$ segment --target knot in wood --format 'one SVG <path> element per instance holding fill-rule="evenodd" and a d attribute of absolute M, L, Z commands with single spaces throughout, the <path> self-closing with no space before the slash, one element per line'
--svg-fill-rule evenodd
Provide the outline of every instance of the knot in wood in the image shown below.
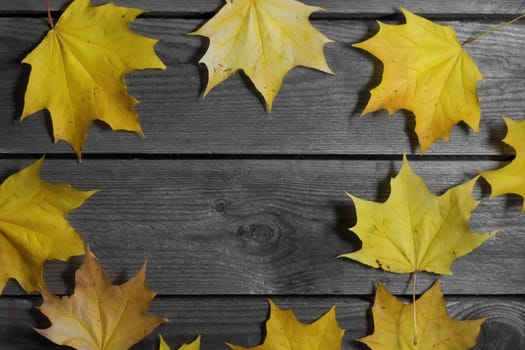
<path fill-rule="evenodd" d="M 259 243 L 266 243 L 271 241 L 275 238 L 276 234 L 275 228 L 268 224 L 262 223 L 256 223 L 252 224 L 247 227 L 241 227 L 238 232 L 240 237 L 244 239 L 253 241 Z"/>
<path fill-rule="evenodd" d="M 221 199 L 218 199 L 212 203 L 212 209 L 218 213 L 225 213 L 227 209 L 229 203 L 225 200 Z"/>

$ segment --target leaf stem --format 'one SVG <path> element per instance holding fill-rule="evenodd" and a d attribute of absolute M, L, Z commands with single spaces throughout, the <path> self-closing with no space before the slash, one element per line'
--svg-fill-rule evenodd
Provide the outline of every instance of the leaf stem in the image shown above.
<path fill-rule="evenodd" d="M 524 13 L 507 22 L 505 22 L 488 30 L 477 35 L 463 42 L 462 46 L 465 46 L 483 37 L 496 31 L 513 23 L 525 17 L 525 13 Z"/>
<path fill-rule="evenodd" d="M 417 273 L 415 270 L 413 273 L 413 278 L 412 299 L 413 311 L 414 331 L 414 336 L 413 343 L 415 347 L 418 344 L 417 333 L 417 322 L 416 301 L 416 291 L 417 277 Z"/>
<path fill-rule="evenodd" d="M 54 29 L 54 24 L 53 19 L 51 15 L 51 11 L 50 7 L 49 0 L 45 0 L 47 11 L 48 18 L 51 29 Z"/>

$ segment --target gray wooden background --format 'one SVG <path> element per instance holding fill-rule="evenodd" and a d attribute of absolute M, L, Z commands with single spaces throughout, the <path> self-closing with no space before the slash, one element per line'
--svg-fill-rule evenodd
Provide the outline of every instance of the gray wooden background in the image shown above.
<path fill-rule="evenodd" d="M 40 42 L 48 28 L 44 0 L 0 0 L 0 180 L 47 154 L 41 176 L 51 183 L 70 183 L 80 189 L 101 189 L 69 218 L 91 247 L 114 282 L 122 282 L 133 276 L 147 259 L 149 287 L 158 292 L 150 312 L 171 319 L 133 349 L 158 349 L 157 333 L 162 333 L 173 349 L 202 333 L 202 350 L 225 349 L 224 341 L 252 347 L 262 341 L 268 312 L 267 298 L 271 298 L 282 308 L 293 308 L 302 321 L 311 322 L 335 304 L 338 322 L 347 330 L 341 349 L 366 349 L 353 339 L 367 335 L 373 329 L 370 308 L 376 282 L 380 280 L 397 295 L 410 295 L 410 276 L 386 273 L 336 256 L 359 248 L 359 240 L 346 229 L 355 223 L 355 210 L 345 191 L 370 200 L 385 201 L 389 192 L 389 179 L 398 172 L 403 151 L 408 153 L 412 166 L 436 194 L 476 176 L 478 170 L 495 169 L 512 159 L 513 150 L 501 142 L 506 132 L 502 114 L 515 119 L 525 118 L 525 22 L 519 22 L 467 46 L 485 79 L 478 84 L 482 113 L 479 135 L 460 124 L 453 129 L 449 142 L 437 142 L 420 158 L 412 114 L 399 112 L 389 117 L 385 111 L 360 118 L 371 88 L 380 81 L 381 65 L 369 55 L 350 46 L 376 33 L 376 19 L 401 24 L 400 6 L 455 29 L 461 42 L 524 11 L 522 1 L 458 1 L 306 0 L 308 4 L 323 6 L 328 11 L 313 15 L 312 23 L 335 42 L 325 46 L 326 58 L 336 77 L 300 67 L 289 72 L 269 118 L 260 99 L 242 76 L 236 75 L 213 90 L 205 100 L 200 97 L 206 82 L 206 71 L 196 63 L 207 47 L 206 39 L 185 35 L 207 21 L 222 6 L 222 0 L 143 0 L 115 1 L 119 5 L 150 10 L 133 24 L 134 31 L 160 39 L 155 49 L 169 69 L 134 72 L 126 78 L 130 93 L 142 101 L 137 107 L 146 139 L 124 132 L 112 132 L 98 122 L 90 130 L 80 165 L 67 144 L 51 142 L 49 114 L 41 112 L 20 124 L 19 120 L 29 69 L 18 62 Z M 458 319 L 486 318 L 475 350 L 525 350 L 525 219 L 520 211 L 523 200 L 515 195 L 489 199 L 490 187 L 481 179 L 476 187 L 476 197 L 483 200 L 471 219 L 471 229 L 482 232 L 500 229 L 501 233 L 453 265 L 454 275 L 441 278 L 451 316 Z M 34 307 L 42 302 L 38 295 L 27 296 L 11 281 L 0 299 L 0 349 L 60 349 L 31 330 L 49 324 Z M 72 293 L 74 273 L 82 259 L 76 257 L 69 263 L 49 262 L 45 278 L 54 294 Z M 424 273 L 418 277 L 418 293 L 427 289 L 438 276 Z M 55 18 L 68 1 L 51 0 Z"/>

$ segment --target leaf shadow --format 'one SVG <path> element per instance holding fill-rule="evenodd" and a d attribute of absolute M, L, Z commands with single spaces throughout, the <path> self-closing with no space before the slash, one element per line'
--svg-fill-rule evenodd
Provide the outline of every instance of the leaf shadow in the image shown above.
<path fill-rule="evenodd" d="M 370 350 L 370 348 L 363 343 L 359 342 L 357 339 L 353 339 L 351 343 L 354 349 L 355 348 L 357 350 Z M 369 332 L 368 334 L 370 334 Z"/>
<path fill-rule="evenodd" d="M 247 76 L 245 72 L 241 70 L 237 73 L 240 75 L 241 80 L 246 88 L 247 89 L 255 94 L 256 96 L 263 108 L 266 112 L 268 116 L 272 116 L 269 113 L 267 105 L 263 95 L 262 95 L 248 76 Z M 285 83 L 286 77 L 285 78 L 284 76 L 282 85 L 286 84 Z M 276 101 L 278 94 L 278 90 L 276 97 L 275 95 L 275 99 Z"/>
<path fill-rule="evenodd" d="M 518 214 L 518 216 L 521 212 L 523 205 L 523 203 L 524 199 L 520 196 L 516 194 L 510 193 L 511 194 L 506 194 L 505 201 L 505 210 L 508 212 L 513 212 Z"/>
<path fill-rule="evenodd" d="M 369 305 L 366 311 L 366 316 L 365 314 L 367 324 L 366 335 L 370 335 L 373 334 L 374 328 L 374 324 L 373 317 L 372 308 L 377 287 L 375 284 L 373 287 L 372 295 L 371 296 L 366 298 L 366 302 L 367 301 Z M 355 349 L 360 350 L 369 350 L 369 347 L 357 339 L 353 339 L 351 343 Z"/>
<path fill-rule="evenodd" d="M 27 64 L 22 64 L 22 69 L 18 79 L 12 96 L 14 103 L 14 112 L 12 118 L 13 123 L 18 122 L 22 122 L 20 118 L 22 114 L 24 106 L 25 94 L 31 71 L 31 66 Z M 44 117 L 44 123 L 48 134 L 52 142 L 54 141 L 53 123 L 51 115 L 48 109 L 43 109 L 31 115 L 32 116 Z M 111 127 L 106 123 L 98 119 L 93 121 L 92 126 L 94 123 L 99 130 L 111 131 Z"/>
<path fill-rule="evenodd" d="M 95 120 L 94 120 L 91 126 L 96 125 L 96 128 L 102 131 L 107 132 L 113 131 L 109 125 L 105 122 L 101 120 L 97 119 Z M 127 131 L 119 130 L 119 132 L 125 132 Z M 131 133 L 133 133 L 132 131 Z"/>
<path fill-rule="evenodd" d="M 17 332 L 12 334 L 23 334 L 25 338 L 23 342 L 29 342 L 39 346 L 39 348 L 43 348 L 53 350 L 59 350 L 63 348 L 45 337 L 40 335 L 35 331 L 28 333 L 27 332 L 15 331 Z M 45 329 L 51 327 L 51 323 L 49 319 L 41 312 L 37 308 L 37 303 L 35 302 L 33 307 L 28 310 L 28 312 L 33 320 L 32 325 L 33 329 Z M 42 304 L 40 302 L 38 305 Z"/>
<path fill-rule="evenodd" d="M 523 198 L 519 195 L 514 193 L 506 193 L 501 195 L 505 197 L 505 203 L 504 205 L 505 211 L 514 212 L 521 212 L 525 198 Z M 495 198 L 491 198 L 492 189 L 490 183 L 481 175 L 477 183 L 480 190 L 480 200 L 492 200 Z M 493 167 L 489 169 L 477 169 L 477 171 L 488 171 L 497 170 L 502 168 L 508 165 L 515 158 L 513 157 L 506 158 Z M 501 142 L 503 145 L 502 147 L 510 148 L 510 147 Z"/>
<path fill-rule="evenodd" d="M 380 84 L 382 77 L 384 68 L 383 63 L 371 54 L 359 49 L 354 49 L 359 52 L 357 54 L 368 59 L 373 65 L 373 72 L 365 86 L 358 90 L 356 103 L 350 115 L 358 114 L 361 115 L 367 104 L 371 96 L 371 90 Z M 408 137 L 409 143 L 410 153 L 414 153 L 419 145 L 418 139 L 415 130 L 415 117 L 413 113 L 407 110 L 400 109 L 402 110 L 395 111 L 403 116 L 405 121 L 404 130 Z"/>
<path fill-rule="evenodd" d="M 419 141 L 417 135 L 415 131 L 416 123 L 415 116 L 410 110 L 401 109 L 395 113 L 401 114 L 404 118 L 405 123 L 404 124 L 404 131 L 407 135 L 409 143 L 410 153 L 415 153 L 419 146 Z"/>
<path fill-rule="evenodd" d="M 198 96 L 203 96 L 207 86 L 208 82 L 208 69 L 205 64 L 199 63 L 200 59 L 204 56 L 209 47 L 210 42 L 208 38 L 199 36 L 195 36 L 200 39 L 200 44 L 197 49 L 191 57 L 190 61 L 197 65 L 199 72 L 199 87 Z"/>
<path fill-rule="evenodd" d="M 36 113 L 40 113 L 43 115 L 45 127 L 48 135 L 49 135 L 51 143 L 52 142 L 54 142 L 54 136 L 52 122 L 52 118 L 50 112 L 46 109 Z"/>
<path fill-rule="evenodd" d="M 353 48 L 354 53 L 362 58 L 367 60 L 371 62 L 373 66 L 372 73 L 367 82 L 364 86 L 357 91 L 357 96 L 356 103 L 354 107 L 351 112 L 351 115 L 357 114 L 361 115 L 362 112 L 367 104 L 370 97 L 370 90 L 379 85 L 381 81 L 383 72 L 383 63 L 374 56 L 369 53 L 357 48 Z"/>
<path fill-rule="evenodd" d="M 22 69 L 14 89 L 13 92 L 12 99 L 14 103 L 14 109 L 12 119 L 13 124 L 17 122 L 22 124 L 21 117 L 24 106 L 25 94 L 29 80 L 31 70 L 31 66 L 27 64 L 22 64 Z M 46 108 L 31 115 L 32 116 L 40 115 L 44 117 L 44 123 L 48 134 L 52 140 L 54 140 L 52 124 L 52 121 L 50 113 Z"/>
<path fill-rule="evenodd" d="M 78 269 L 81 265 L 84 259 L 84 256 L 72 256 L 68 261 L 66 267 L 62 273 L 61 278 L 65 285 L 66 289 L 66 294 L 69 295 L 73 293 L 75 285 L 75 274 Z"/>
<path fill-rule="evenodd" d="M 355 206 L 350 198 L 346 201 L 338 201 L 333 203 L 333 207 L 336 214 L 336 233 L 342 241 L 348 243 L 351 247 L 351 251 L 359 250 L 362 246 L 362 243 L 358 236 L 351 231 L 350 228 L 355 226 L 357 219 L 356 213 Z"/>
<path fill-rule="evenodd" d="M 355 205 L 349 197 L 347 201 L 336 201 L 332 203 L 336 216 L 336 232 L 340 239 L 346 242 L 354 248 L 352 251 L 361 249 L 362 243 L 356 234 L 349 229 L 354 227 L 357 221 L 357 215 Z M 390 179 L 396 175 L 397 171 L 393 161 L 388 164 L 389 168 L 383 180 L 377 182 L 375 198 L 362 198 L 364 199 L 379 202 L 383 202 L 387 200 L 390 194 Z"/>
<path fill-rule="evenodd" d="M 493 147 L 497 150 L 499 154 L 504 155 L 509 155 L 515 156 L 515 150 L 510 146 L 502 141 L 506 135 L 507 131 L 506 125 L 502 118 L 497 121 L 499 122 L 491 122 L 488 127 L 489 129 L 489 136 L 488 140 L 489 146 Z"/>
<path fill-rule="evenodd" d="M 29 79 L 31 68 L 28 64 L 22 64 L 22 68 L 18 78 L 14 90 L 13 88 L 13 93 L 12 98 L 14 102 L 14 113 L 12 117 L 13 122 L 18 121 L 22 114 L 24 103 L 24 98 L 26 89 Z"/>
<path fill-rule="evenodd" d="M 489 198 L 491 193 L 491 187 L 489 183 L 481 176 L 480 177 L 477 182 L 478 187 L 480 190 L 480 195 L 481 199 Z M 480 170 L 482 169 L 477 169 Z M 486 170 L 488 169 L 483 169 Z"/>
<path fill-rule="evenodd" d="M 17 58 L 16 62 L 21 64 L 21 71 L 17 80 L 12 96 L 14 104 L 14 114 L 12 118 L 13 122 L 14 121 L 18 120 L 22 113 L 24 104 L 24 99 L 26 88 L 28 83 L 31 70 L 31 65 L 25 63 L 21 63 L 22 61 L 28 54 L 34 50 L 37 46 L 45 37 L 49 29 L 49 25 L 47 19 L 42 18 L 40 24 L 43 24 L 43 31 L 41 36 L 35 41 L 35 45 L 21 53 Z"/>
<path fill-rule="evenodd" d="M 4 170 L 0 172 L 0 183 L 3 183 L 7 178 L 16 173 L 21 171 L 24 167 L 20 164 L 16 165 L 13 165 L 8 168 L 9 169 L 4 169 Z"/>
<path fill-rule="evenodd" d="M 203 64 L 199 64 L 199 60 L 204 56 L 208 49 L 210 44 L 209 38 L 198 35 L 193 35 L 191 36 L 200 38 L 200 44 L 197 49 L 191 57 L 190 61 L 197 65 L 199 69 L 200 85 L 198 96 L 203 96 L 205 90 L 208 82 L 207 74 L 208 72 L 206 66 Z M 206 18 L 212 18 L 225 5 L 221 4 L 216 7 L 213 10 L 201 13 L 202 16 Z M 204 25 L 209 20 L 206 20 L 197 24 L 190 32 L 194 32 Z"/>
<path fill-rule="evenodd" d="M 256 342 L 256 344 L 262 344 L 267 337 L 267 324 L 271 316 L 271 312 L 270 305 L 271 304 L 267 303 L 267 309 L 265 313 L 264 321 L 260 322 L 258 326 L 260 335 Z M 274 302 L 276 301 L 271 298 L 267 299 L 272 301 Z"/>
<path fill-rule="evenodd" d="M 43 301 L 41 297 L 39 297 L 40 300 L 37 302 L 35 297 L 35 302 L 33 303 L 33 307 L 31 307 L 28 311 L 30 314 L 33 321 L 33 327 L 37 329 L 43 329 L 47 328 L 51 326 L 51 322 L 43 313 L 38 310 L 37 306 L 41 305 Z"/>
<path fill-rule="evenodd" d="M 388 170 L 386 174 L 382 180 L 378 181 L 376 186 L 377 192 L 375 201 L 380 202 L 385 202 L 389 198 L 391 190 L 391 185 L 390 183 L 392 178 L 396 176 L 399 170 L 395 167 L 395 161 L 390 161 L 388 165 Z"/>
<path fill-rule="evenodd" d="M 505 197 L 503 198 L 505 211 L 507 213 L 515 213 L 515 215 L 520 215 L 522 211 L 523 203 L 525 199 L 519 195 L 514 193 L 506 193 L 501 195 Z M 481 185 L 483 198 L 488 198 L 488 200 L 497 200 L 494 198 L 490 198 L 491 191 L 490 186 L 487 181 L 484 179 L 479 183 L 483 185 Z"/>
<path fill-rule="evenodd" d="M 480 171 L 497 170 L 502 168 L 509 164 L 513 160 L 515 159 L 516 152 L 514 148 L 502 141 L 505 137 L 508 130 L 504 121 L 502 118 L 497 121 L 491 122 L 488 127 L 489 129 L 489 137 L 488 141 L 489 145 L 497 150 L 500 156 L 496 156 L 499 163 L 490 169 L 476 169 Z M 521 211 L 523 198 L 517 194 L 507 193 L 505 196 L 505 210 L 516 210 Z M 482 181 L 477 181 L 481 191 L 481 197 L 490 199 L 491 191 L 491 185 L 481 176 Z"/>
<path fill-rule="evenodd" d="M 198 65 L 199 73 L 199 89 L 198 96 L 204 96 L 208 84 L 209 78 L 208 79 L 209 74 L 208 67 L 204 64 L 199 63 L 199 61 L 205 54 L 209 47 L 209 39 L 204 37 L 200 39 L 202 44 L 198 47 L 200 48 L 194 54 L 191 59 L 191 61 Z M 256 95 L 263 108 L 266 110 L 266 104 L 263 95 L 257 90 L 255 86 L 247 75 L 241 70 L 240 70 L 231 75 L 237 74 L 245 87 Z M 220 84 L 213 88 L 218 88 Z M 228 79 L 232 77 L 230 76 Z"/>
<path fill-rule="evenodd" d="M 130 279 L 131 279 L 128 269 L 125 267 L 123 267 L 118 273 L 118 274 L 112 277 L 110 277 L 110 281 L 115 285 L 120 285 L 126 282 Z M 139 270 L 138 270 L 134 273 L 138 273 Z M 133 274 L 133 278 L 135 275 L 136 274 Z"/>
<path fill-rule="evenodd" d="M 25 332 L 17 331 L 12 334 L 17 334 L 25 336 L 24 343 L 28 343 L 36 345 L 40 348 L 51 349 L 60 349 L 60 346 L 54 343 L 50 340 L 34 331 L 30 332 L 24 331 Z M 33 307 L 27 311 L 32 319 L 31 326 L 35 329 L 45 329 L 51 327 L 51 321 L 41 312 L 37 309 L 37 305 L 40 305 L 42 300 L 40 297 L 40 302 L 36 302 L 36 299 L 34 299 Z"/>
<path fill-rule="evenodd" d="M 351 112 L 351 115 L 360 114 L 364 109 L 370 97 L 370 90 L 379 85 L 382 79 L 384 67 L 383 63 L 378 58 L 366 51 L 358 48 L 353 48 L 353 44 L 348 44 L 353 51 L 354 49 L 354 54 L 359 56 L 363 59 L 372 63 L 372 73 L 369 78 L 368 82 L 364 86 L 364 87 L 357 92 L 357 97 L 356 104 Z M 369 39 L 376 34 L 377 34 L 379 29 L 376 24 L 367 27 L 366 32 L 361 40 L 357 42 L 361 42 Z M 379 21 L 390 20 L 400 18 L 398 8 L 392 8 L 394 14 L 389 14 L 375 19 Z"/>

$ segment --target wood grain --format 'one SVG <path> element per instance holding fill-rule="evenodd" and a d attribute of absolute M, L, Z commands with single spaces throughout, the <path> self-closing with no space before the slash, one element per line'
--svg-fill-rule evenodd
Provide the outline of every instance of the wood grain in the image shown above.
<path fill-rule="evenodd" d="M 85 153 L 105 153 L 188 154 L 207 153 L 248 154 L 399 154 L 405 149 L 409 154 L 419 152 L 414 130 L 414 118 L 408 113 L 399 112 L 392 118 L 385 112 L 374 113 L 363 118 L 359 116 L 369 96 L 368 89 L 377 83 L 381 69 L 373 58 L 351 47 L 352 43 L 365 38 L 367 30 L 376 25 L 369 21 L 319 21 L 319 27 L 337 42 L 326 47 L 327 58 L 337 75 L 333 76 L 302 68 L 293 69 L 286 78 L 271 116 L 267 115 L 256 93 L 238 74 L 214 89 L 206 99 L 199 98 L 206 72 L 196 64 L 206 44 L 201 39 L 184 35 L 200 23 L 195 20 L 142 19 L 137 25 L 139 32 L 162 39 L 156 49 L 169 66 L 167 71 L 150 70 L 132 73 L 127 79 L 130 93 L 142 101 L 137 108 L 146 137 L 143 141 L 135 134 L 110 131 L 99 122 L 91 128 L 84 149 Z M 512 150 L 501 142 L 506 130 L 501 118 L 503 114 L 516 119 L 523 118 L 525 92 L 521 87 L 524 73 L 520 45 L 525 39 L 525 26 L 518 25 L 468 47 L 486 78 L 478 85 L 482 114 L 479 135 L 461 123 L 453 129 L 449 142 L 439 141 L 430 148 L 427 154 L 512 155 Z M 39 112 L 21 124 L 17 121 L 23 105 L 23 97 L 29 69 L 17 63 L 36 43 L 46 28 L 42 19 L 0 19 L 0 62 L 4 62 L 0 69 L 3 79 L 0 91 L 0 111 L 7 117 L 0 120 L 1 153 L 72 153 L 66 143 L 53 144 L 47 112 Z M 463 30 L 458 35 L 462 40 L 489 27 L 486 23 L 468 22 L 463 26 L 458 22 L 445 22 Z"/>
<path fill-rule="evenodd" d="M 153 302 L 149 313 L 169 318 L 171 322 L 161 326 L 135 347 L 134 350 L 150 350 L 158 348 L 158 334 L 162 334 L 173 349 L 194 339 L 198 333 L 202 335 L 201 350 L 226 350 L 225 341 L 239 345 L 252 346 L 259 344 L 264 338 L 264 325 L 268 317 L 268 305 L 265 297 L 208 297 L 157 297 Z M 525 302 L 524 298 L 447 297 L 447 305 L 451 318 L 462 320 L 471 319 L 488 318 L 483 325 L 477 345 L 473 350 L 511 350 L 520 349 L 525 346 Z M 370 301 L 349 297 L 298 297 L 275 297 L 271 299 L 282 309 L 292 308 L 299 319 L 305 323 L 310 323 L 326 312 L 332 305 L 336 305 L 336 314 L 339 325 L 347 330 L 340 350 L 360 350 L 367 349 L 355 340 L 368 334 L 374 329 L 370 319 Z M 32 330 L 31 326 L 38 328 L 46 328 L 49 324 L 45 317 L 33 308 L 41 303 L 39 298 L 4 298 L 0 298 L 0 344 L 9 349 L 26 350 L 41 349 L 58 350 L 63 348 L 52 344 Z"/>
<path fill-rule="evenodd" d="M 45 160 L 42 175 L 47 181 L 55 183 L 70 183 L 81 189 L 101 189 L 84 206 L 70 215 L 72 222 L 114 279 L 130 278 L 147 259 L 153 287 L 161 294 L 189 295 L 216 294 L 241 294 L 368 295 L 377 280 L 383 280 L 394 293 L 411 293 L 410 276 L 387 273 L 335 256 L 358 249 L 360 242 L 348 229 L 356 220 L 352 201 L 345 196 L 345 191 L 369 200 L 384 201 L 389 193 L 389 178 L 397 173 L 400 161 L 343 160 L 246 159 L 160 160 L 85 160 L 80 167 L 75 160 L 50 160 Z M 485 198 L 473 215 L 470 225 L 473 231 L 483 233 L 498 229 L 503 231 L 466 257 L 459 258 L 453 266 L 454 276 L 443 276 L 443 288 L 446 293 L 461 294 L 525 294 L 525 254 L 525 229 L 520 215 L 521 199 L 507 196 L 487 201 L 488 187 L 481 181 L 475 197 Z M 475 170 L 495 168 L 501 163 L 463 160 L 447 162 L 416 159 L 412 162 L 414 170 L 423 177 L 433 192 L 440 193 L 477 175 Z M 73 264 L 52 263 L 46 271 L 46 279 L 54 293 L 64 293 L 71 289 L 77 259 Z M 28 161 L 6 160 L 0 163 L 0 174 L 11 173 Z M 420 290 L 427 288 L 438 276 L 422 274 L 419 279 Z M 19 294 L 20 290 L 12 284 L 5 294 Z"/>
<path fill-rule="evenodd" d="M 399 11 L 399 7 L 404 7 L 416 12 L 422 12 L 432 14 L 459 14 L 463 15 L 519 14 L 523 11 L 523 4 L 518 1 L 505 0 L 496 2 L 488 0 L 469 1 L 440 0 L 429 3 L 422 3 L 417 1 L 403 0 L 392 3 L 379 0 L 372 0 L 364 2 L 359 0 L 326 0 L 322 1 L 304 0 L 305 5 L 321 6 L 329 13 L 354 16 L 364 15 L 375 16 L 388 15 Z M 140 0 L 115 0 L 114 3 L 120 6 L 135 7 L 150 11 L 179 14 L 206 13 L 215 12 L 224 4 L 224 0 L 204 0 L 189 2 L 181 0 L 158 0 L 154 1 Z M 36 11 L 41 12 L 45 11 L 45 5 L 43 1 L 39 2 L 31 0 L 19 0 L 15 1 L 1 0 L 0 7 L 4 12 L 26 12 Z M 55 0 L 50 2 L 53 10 L 60 10 L 71 1 L 67 0 Z M 105 0 L 93 0 L 92 4 L 104 4 Z"/>
<path fill-rule="evenodd" d="M 169 68 L 165 71 L 151 70 L 134 72 L 126 77 L 130 94 L 142 101 L 137 107 L 146 138 L 123 132 L 112 132 L 100 122 L 92 126 L 84 149 L 85 160 L 79 165 L 67 143 L 52 143 L 51 124 L 47 112 L 40 112 L 22 123 L 18 122 L 29 72 L 19 61 L 37 45 L 48 29 L 44 0 L 0 0 L 0 158 L 0 182 L 47 152 L 42 171 L 44 180 L 54 183 L 70 183 L 78 188 L 102 190 L 68 217 L 93 250 L 115 284 L 129 279 L 148 260 L 148 285 L 159 294 L 152 304 L 151 313 L 172 319 L 133 350 L 156 350 L 160 332 L 174 348 L 202 333 L 202 350 L 227 349 L 223 341 L 249 346 L 261 343 L 268 314 L 267 297 L 283 308 L 293 308 L 300 319 L 310 323 L 335 303 L 339 324 L 347 330 L 341 350 L 366 350 L 354 340 L 372 332 L 370 308 L 376 283 L 381 280 L 393 293 L 406 296 L 411 292 L 411 277 L 379 271 L 335 256 L 360 248 L 359 239 L 347 229 L 356 223 L 355 210 L 345 191 L 369 200 L 384 201 L 389 195 L 389 179 L 398 172 L 402 152 L 408 152 L 413 169 L 423 177 L 433 192 L 440 193 L 471 178 L 480 170 L 500 168 L 515 152 L 500 141 L 507 131 L 500 115 L 522 120 L 525 108 L 523 45 L 525 38 L 525 23 L 517 22 L 466 47 L 485 77 L 478 87 L 482 113 L 479 135 L 461 124 L 453 129 L 449 142 L 440 141 L 419 158 L 412 114 L 400 111 L 392 118 L 384 111 L 360 118 L 371 88 L 380 83 L 382 63 L 351 45 L 372 36 L 377 30 L 376 20 L 403 24 L 400 6 L 454 28 L 461 42 L 525 11 L 521 1 L 417 1 L 303 0 L 306 4 L 323 6 L 327 11 L 313 14 L 312 23 L 334 42 L 324 48 L 334 76 L 299 67 L 287 75 L 270 117 L 248 80 L 237 74 L 214 89 L 204 100 L 200 96 L 206 83 L 206 70 L 197 63 L 207 47 L 207 39 L 185 35 L 203 24 L 224 4 L 223 0 L 176 1 L 115 0 L 117 5 L 143 8 L 149 11 L 132 24 L 133 31 L 158 39 L 156 51 Z M 525 348 L 525 226 L 521 212 L 522 198 L 512 195 L 489 199 L 490 187 L 480 178 L 473 197 L 483 200 L 469 221 L 471 230 L 485 233 L 499 228 L 500 232 L 468 256 L 459 259 L 452 265 L 454 276 L 418 275 L 418 294 L 425 290 L 440 276 L 451 317 L 459 319 L 487 318 L 474 350 L 510 350 Z M 48 321 L 33 307 L 41 303 L 39 295 L 26 296 L 12 280 L 0 300 L 0 349 L 61 349 L 36 334 L 30 327 L 47 327 Z M 73 292 L 74 274 L 83 257 L 76 257 L 65 263 L 53 261 L 46 265 L 45 278 L 51 291 L 62 295 Z M 68 0 L 51 0 L 56 19 Z"/>

